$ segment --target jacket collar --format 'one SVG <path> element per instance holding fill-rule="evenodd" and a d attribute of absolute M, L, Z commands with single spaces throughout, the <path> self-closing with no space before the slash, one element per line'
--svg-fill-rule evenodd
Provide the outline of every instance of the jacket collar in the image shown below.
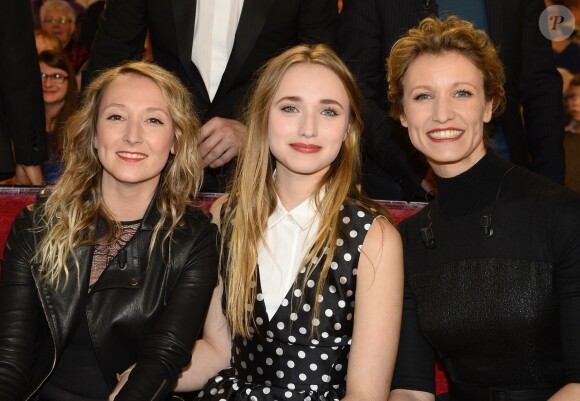
<path fill-rule="evenodd" d="M 220 97 L 227 93 L 235 81 L 249 56 L 262 30 L 272 6 L 273 0 L 245 0 L 240 17 L 231 54 L 213 102 L 219 101 Z M 205 102 L 209 103 L 209 95 L 199 72 L 191 60 L 191 56 L 197 4 L 197 0 L 172 0 L 173 4 L 175 26 L 179 58 L 186 71 L 192 74 L 191 79 L 197 93 L 201 94 Z"/>
<path fill-rule="evenodd" d="M 145 231 L 152 231 L 159 220 L 161 216 L 157 207 L 157 201 L 159 197 L 160 188 L 162 183 L 160 182 L 153 197 L 152 198 L 147 208 L 143 217 L 143 221 L 140 230 Z"/>
<path fill-rule="evenodd" d="M 214 98 L 214 102 L 227 93 L 235 81 L 244 65 L 261 33 L 269 13 L 272 6 L 273 0 L 244 0 L 242 11 L 236 32 L 233 48 L 216 94 Z"/>

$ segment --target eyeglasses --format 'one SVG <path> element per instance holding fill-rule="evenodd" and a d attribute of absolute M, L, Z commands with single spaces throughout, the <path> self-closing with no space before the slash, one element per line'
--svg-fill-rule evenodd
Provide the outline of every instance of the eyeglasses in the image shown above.
<path fill-rule="evenodd" d="M 52 74 L 41 73 L 41 77 L 42 81 L 46 81 L 49 78 L 51 78 L 54 82 L 59 83 L 63 83 L 68 77 L 69 76 L 60 73 L 56 73 Z"/>
<path fill-rule="evenodd" d="M 43 23 L 52 24 L 52 25 L 59 24 L 64 25 L 69 24 L 73 22 L 71 18 L 66 17 L 62 16 L 63 17 L 56 17 L 48 18 L 43 20 Z"/>

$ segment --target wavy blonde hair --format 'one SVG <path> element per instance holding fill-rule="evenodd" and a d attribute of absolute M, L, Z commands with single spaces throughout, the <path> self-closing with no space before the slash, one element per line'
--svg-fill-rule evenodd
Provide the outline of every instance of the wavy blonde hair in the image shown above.
<path fill-rule="evenodd" d="M 80 108 L 68 121 L 65 131 L 63 173 L 47 200 L 36 213 L 39 219 L 37 226 L 45 232 L 37 250 L 36 257 L 40 264 L 43 278 L 57 288 L 64 273 L 66 283 L 71 268 L 81 269 L 74 252 L 79 246 L 110 242 L 117 237 L 121 229 L 120 222 L 116 221 L 103 201 L 101 187 L 103 168 L 98 158 L 94 143 L 97 127 L 99 105 L 108 87 L 120 76 L 132 74 L 148 78 L 155 82 L 160 89 L 172 118 L 175 134 L 174 145 L 175 155 L 169 157 L 158 184 L 156 207 L 161 217 L 155 226 L 149 252 L 153 249 L 157 236 L 164 225 L 170 225 L 162 241 L 170 237 L 199 190 L 203 177 L 203 165 L 198 149 L 198 135 L 200 123 L 194 111 L 191 94 L 181 83 L 177 77 L 157 65 L 143 62 L 131 62 L 102 72 L 86 89 Z M 96 224 L 97 216 L 105 221 L 106 229 L 104 236 L 97 238 Z M 72 267 L 67 260 L 70 256 L 74 262 Z"/>
<path fill-rule="evenodd" d="M 248 146 L 244 147 L 238 162 L 227 203 L 224 206 L 221 221 L 223 237 L 222 254 L 225 264 L 224 273 L 227 293 L 226 316 L 234 334 L 246 337 L 250 337 L 250 327 L 254 324 L 252 308 L 256 294 L 257 272 L 257 250 L 259 242 L 263 240 L 268 218 L 275 209 L 277 200 L 273 177 L 275 161 L 269 149 L 268 136 L 269 108 L 282 79 L 290 68 L 298 64 L 314 64 L 323 66 L 333 72 L 342 83 L 350 102 L 350 128 L 337 157 L 320 183 L 319 188 L 325 187 L 325 197 L 315 197 L 320 223 L 313 245 L 301 265 L 306 267 L 306 276 L 303 286 L 316 269 L 322 270 L 316 286 L 316 298 L 322 291 L 336 247 L 336 241 L 339 235 L 339 209 L 342 204 L 355 204 L 376 215 L 378 209 L 387 216 L 386 211 L 366 197 L 361 191 L 361 169 L 359 143 L 363 126 L 360 107 L 362 97 L 351 73 L 341 59 L 326 45 L 299 45 L 288 50 L 268 62 L 261 70 L 248 106 L 245 119 L 248 129 Z M 318 306 L 312 310 L 315 318 L 318 314 Z"/>

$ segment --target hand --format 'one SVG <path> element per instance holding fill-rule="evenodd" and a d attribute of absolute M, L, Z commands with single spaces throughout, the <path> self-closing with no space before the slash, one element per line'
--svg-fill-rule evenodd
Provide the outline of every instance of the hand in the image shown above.
<path fill-rule="evenodd" d="M 433 196 L 436 194 L 437 190 L 437 184 L 434 177 L 432 168 L 429 168 L 426 173 L 425 176 L 421 182 L 421 186 L 425 191 L 428 195 Z"/>
<path fill-rule="evenodd" d="M 218 117 L 214 117 L 205 123 L 201 128 L 201 143 L 199 149 L 203 159 L 204 167 L 208 167 L 215 168 L 220 167 L 229 162 L 239 154 L 247 132 L 247 127 L 243 124 L 235 120 Z"/>
<path fill-rule="evenodd" d="M 109 396 L 108 401 L 114 401 L 115 398 L 121 390 L 128 380 L 130 374 L 134 366 L 133 364 L 133 366 L 129 368 L 122 373 L 117 375 L 118 382 L 112 393 Z"/>
<path fill-rule="evenodd" d="M 17 164 L 15 170 L 14 185 L 43 185 L 43 177 L 42 170 L 40 165 L 26 166 Z"/>

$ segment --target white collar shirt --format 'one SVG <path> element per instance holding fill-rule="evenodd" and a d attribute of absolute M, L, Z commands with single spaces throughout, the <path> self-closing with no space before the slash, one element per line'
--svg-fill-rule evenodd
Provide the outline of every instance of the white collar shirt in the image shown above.
<path fill-rule="evenodd" d="M 265 235 L 266 245 L 262 241 L 258 247 L 258 265 L 262 294 L 269 319 L 271 320 L 294 284 L 300 265 L 312 246 L 319 226 L 319 218 L 315 205 L 314 197 L 310 197 L 291 211 L 285 210 L 279 199 L 275 210 L 267 221 L 267 231 Z"/>
<path fill-rule="evenodd" d="M 210 100 L 214 99 L 231 54 L 244 1 L 240 0 L 197 0 L 194 32 L 191 59 L 196 66 L 205 84 Z"/>

